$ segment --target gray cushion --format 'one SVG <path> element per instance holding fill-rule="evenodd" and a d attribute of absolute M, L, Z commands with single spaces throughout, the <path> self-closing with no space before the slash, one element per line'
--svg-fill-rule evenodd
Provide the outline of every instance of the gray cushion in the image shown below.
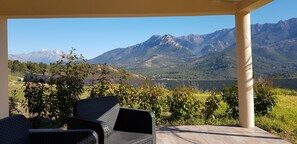
<path fill-rule="evenodd" d="M 107 138 L 108 144 L 153 144 L 153 135 L 149 134 L 137 133 L 129 132 L 117 131 L 113 130 L 115 131 Z"/>
<path fill-rule="evenodd" d="M 106 122 L 108 125 L 110 130 L 113 130 L 120 109 L 119 102 L 118 98 L 114 96 L 109 96 L 107 97 L 101 97 L 89 99 L 81 100 L 77 102 L 74 111 L 74 116 L 90 120 L 100 120 Z"/>

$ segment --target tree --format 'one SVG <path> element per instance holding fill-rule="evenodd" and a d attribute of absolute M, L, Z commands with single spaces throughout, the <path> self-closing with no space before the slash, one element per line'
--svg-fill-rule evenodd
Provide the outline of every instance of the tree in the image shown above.
<path fill-rule="evenodd" d="M 19 62 L 21 61 L 16 60 L 14 61 L 13 62 L 11 68 L 11 72 L 15 73 L 20 72 L 21 73 L 25 73 L 25 72 L 27 69 L 24 63 Z"/>
<path fill-rule="evenodd" d="M 10 60 L 8 60 L 8 68 L 11 69 L 12 69 L 12 66 L 14 61 Z"/>
<path fill-rule="evenodd" d="M 82 55 L 77 55 L 74 51 L 76 49 L 72 49 L 69 54 L 61 56 L 63 59 L 53 64 L 50 71 L 52 75 L 50 79 L 50 84 L 56 88 L 51 89 L 52 91 L 50 95 L 51 103 L 51 107 L 49 111 L 54 113 L 53 117 L 57 118 L 60 125 L 63 125 L 66 121 L 67 117 L 69 117 L 73 110 L 73 106 L 76 101 L 80 99 L 80 95 L 84 92 L 84 80 L 89 74 L 90 65 L 85 60 Z"/>
<path fill-rule="evenodd" d="M 38 68 L 37 64 L 32 62 L 27 62 L 26 65 L 27 68 L 30 73 L 37 73 L 39 69 Z"/>
<path fill-rule="evenodd" d="M 101 70 L 100 77 L 97 79 L 92 81 L 93 86 L 90 92 L 90 97 L 93 98 L 91 97 L 105 96 L 112 95 L 113 91 L 112 81 L 111 80 L 112 78 L 110 74 L 110 71 L 108 71 L 108 67 L 107 64 L 105 64 L 101 66 Z"/>
<path fill-rule="evenodd" d="M 42 73 L 44 76 L 47 70 L 47 66 L 49 65 L 42 63 L 40 63 L 38 64 L 39 68 L 39 73 Z"/>

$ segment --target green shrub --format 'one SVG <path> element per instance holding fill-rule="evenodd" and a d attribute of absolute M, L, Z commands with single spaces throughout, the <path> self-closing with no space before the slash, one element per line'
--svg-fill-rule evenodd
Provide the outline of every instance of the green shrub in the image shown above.
<path fill-rule="evenodd" d="M 121 106 L 129 108 L 133 108 L 139 106 L 138 104 L 139 102 L 139 97 L 138 93 L 140 93 L 139 90 L 131 86 L 127 81 L 128 77 L 126 72 L 124 71 L 122 76 L 120 76 L 119 83 L 119 84 L 116 90 L 115 91 L 115 95 L 119 98 Z"/>
<path fill-rule="evenodd" d="M 262 116 L 268 114 L 271 110 L 277 103 L 277 97 L 272 94 L 271 89 L 271 83 L 266 79 L 262 79 L 260 80 L 255 80 L 254 87 L 254 106 L 255 114 L 259 116 Z M 222 99 L 227 105 L 227 109 L 226 113 L 231 117 L 234 118 L 238 118 L 239 116 L 238 97 L 238 88 L 236 84 L 229 87 L 225 87 L 223 90 L 222 95 Z"/>
<path fill-rule="evenodd" d="M 105 96 L 109 96 L 114 95 L 114 89 L 115 89 L 112 84 L 111 79 L 110 71 L 108 71 L 107 66 L 105 63 L 104 65 L 102 65 L 100 73 L 100 77 L 97 79 L 92 81 L 93 86 L 92 87 L 90 93 L 90 98 L 94 97 Z"/>
<path fill-rule="evenodd" d="M 194 99 L 193 94 L 193 89 L 184 87 L 178 87 L 176 88 L 175 88 L 171 95 L 168 99 L 169 103 L 169 112 L 171 112 L 172 116 L 171 114 L 172 119 L 178 120 L 179 119 L 187 119 L 193 117 L 198 110 L 200 103 L 199 101 Z"/>
<path fill-rule="evenodd" d="M 255 114 L 259 116 L 262 116 L 268 114 L 277 103 L 277 98 L 271 91 L 271 85 L 268 80 L 263 80 L 261 81 L 257 81 L 254 85 L 254 100 Z"/>
<path fill-rule="evenodd" d="M 45 117 L 47 113 L 48 106 L 46 102 L 47 97 L 46 92 L 48 89 L 45 85 L 45 84 L 37 82 L 27 82 L 23 85 L 25 85 L 25 91 L 24 89 L 25 96 L 24 94 L 25 100 L 25 108 L 27 108 L 30 114 L 35 117 L 39 119 Z"/>
<path fill-rule="evenodd" d="M 219 104 L 221 100 L 221 98 L 222 97 L 218 96 L 218 92 L 217 91 L 213 91 L 209 97 L 207 97 L 206 102 L 203 104 L 204 108 L 202 109 L 202 113 L 204 117 L 205 120 L 207 120 L 212 117 L 214 117 L 214 113 L 217 109 L 218 110 L 220 104 Z"/>
<path fill-rule="evenodd" d="M 48 96 L 47 103 L 49 107 L 48 108 L 48 117 L 53 119 L 53 118 L 58 120 L 59 112 L 60 114 L 60 109 L 55 106 L 57 106 L 61 103 L 59 101 L 58 103 L 57 96 L 58 98 L 57 94 L 54 89 L 55 89 L 55 88 L 51 86 L 50 89 L 51 89 L 49 94 Z"/>
<path fill-rule="evenodd" d="M 119 84 L 112 84 L 112 77 L 109 70 L 108 69 L 106 64 L 105 64 L 101 66 L 101 68 L 100 75 L 98 79 L 92 81 L 93 86 L 91 87 L 90 94 L 90 98 L 94 97 L 105 96 L 117 96 L 119 99 L 121 106 L 130 108 L 134 107 L 137 100 L 138 95 L 136 94 L 136 90 L 131 85 L 126 82 L 127 78 L 127 77 L 124 73 L 124 75 L 120 77 Z"/>
<path fill-rule="evenodd" d="M 114 95 L 115 92 L 114 92 L 116 88 L 111 84 L 104 84 L 101 83 L 97 84 L 93 86 L 92 87 L 90 91 L 90 98 L 104 96 L 109 96 Z"/>
<path fill-rule="evenodd" d="M 152 86 L 149 84 L 146 85 L 137 89 L 141 92 L 138 94 L 139 100 L 139 108 L 142 109 L 148 110 L 153 111 L 157 119 L 157 123 L 160 123 L 162 114 L 166 105 L 166 98 L 165 92 L 163 88 L 157 85 L 158 86 Z"/>
<path fill-rule="evenodd" d="M 224 101 L 227 105 L 227 107 L 226 114 L 232 118 L 236 119 L 237 118 L 239 117 L 239 113 L 238 100 L 238 89 L 237 84 L 235 84 L 229 87 L 225 86 L 223 89 L 222 93 L 222 97 L 223 103 Z"/>
<path fill-rule="evenodd" d="M 140 104 L 138 104 L 140 99 L 139 96 L 139 89 L 133 88 L 131 85 L 127 84 L 119 84 L 119 85 L 114 91 L 114 95 L 118 97 L 120 102 L 121 106 L 129 108 L 133 108 L 138 106 Z"/>
<path fill-rule="evenodd" d="M 13 94 L 9 96 L 9 115 L 12 115 L 19 112 L 18 108 L 18 104 L 19 100 L 16 96 L 17 92 L 16 94 L 16 90 L 13 90 L 12 93 Z"/>

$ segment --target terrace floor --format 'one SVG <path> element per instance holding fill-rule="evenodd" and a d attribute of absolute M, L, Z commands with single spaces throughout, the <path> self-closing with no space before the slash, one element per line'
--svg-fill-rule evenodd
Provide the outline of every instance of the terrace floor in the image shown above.
<path fill-rule="evenodd" d="M 253 128 L 243 128 L 236 126 L 218 126 L 201 125 L 197 126 L 166 126 L 157 128 L 157 144 L 290 144 L 290 143 L 279 138 L 257 127 Z"/>

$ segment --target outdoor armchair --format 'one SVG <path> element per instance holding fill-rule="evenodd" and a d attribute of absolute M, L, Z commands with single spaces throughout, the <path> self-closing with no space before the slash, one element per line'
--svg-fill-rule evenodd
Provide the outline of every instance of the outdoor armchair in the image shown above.
<path fill-rule="evenodd" d="M 74 110 L 74 116 L 68 119 L 68 129 L 92 129 L 97 132 L 99 136 L 99 140 L 100 144 L 155 144 L 156 139 L 155 128 L 155 116 L 153 112 L 138 109 L 120 108 L 119 101 L 117 97 L 113 96 L 108 96 L 104 97 L 101 97 L 89 99 L 81 100 L 75 103 Z"/>
<path fill-rule="evenodd" d="M 0 144 L 98 144 L 98 138 L 97 133 L 92 130 L 71 130 L 49 129 L 30 129 L 31 127 L 29 120 L 22 115 L 17 115 L 9 117 L 0 120 Z"/>

